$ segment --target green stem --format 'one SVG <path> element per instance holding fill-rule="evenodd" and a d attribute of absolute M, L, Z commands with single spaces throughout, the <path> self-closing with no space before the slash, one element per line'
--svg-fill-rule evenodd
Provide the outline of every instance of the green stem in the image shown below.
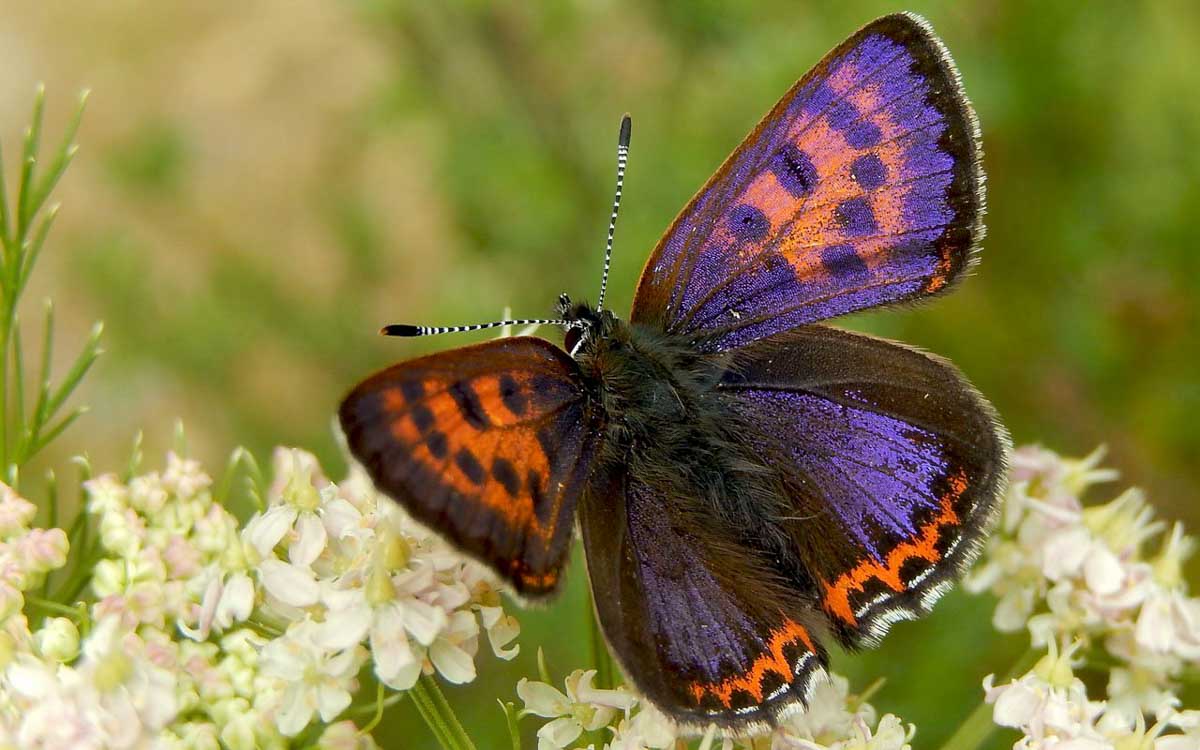
<path fill-rule="evenodd" d="M 993 721 L 993 706 L 982 700 L 960 725 L 951 737 L 942 745 L 941 750 L 974 750 L 982 745 L 997 728 Z M 1036 664 L 1038 660 L 1045 652 L 1031 646 L 1014 664 L 1007 673 L 997 684 L 1004 684 L 1024 674 Z"/>
<path fill-rule="evenodd" d="M 409 690 L 413 698 L 413 702 L 422 718 L 442 750 L 460 750 L 454 740 L 448 727 L 438 712 L 424 684 L 424 676 Z"/>
<path fill-rule="evenodd" d="M 437 708 L 445 722 L 450 729 L 458 747 L 468 750 L 475 750 L 475 746 L 442 692 L 436 680 L 423 674 L 419 681 L 424 682 Z"/>
<path fill-rule="evenodd" d="M 39 597 L 26 595 L 24 599 L 26 603 L 43 610 L 69 617 L 74 620 L 79 620 L 83 618 L 79 609 L 71 606 Z"/>
<path fill-rule="evenodd" d="M 385 689 L 383 683 L 377 683 L 375 706 L 371 720 L 359 730 L 360 735 L 368 735 L 381 721 L 383 716 L 385 705 Z"/>
<path fill-rule="evenodd" d="M 615 688 L 613 663 L 605 640 L 600 628 L 594 604 L 593 594 L 589 585 L 587 601 L 587 618 L 589 622 L 591 640 L 592 662 L 597 672 L 596 684 L 599 688 L 606 689 Z"/>

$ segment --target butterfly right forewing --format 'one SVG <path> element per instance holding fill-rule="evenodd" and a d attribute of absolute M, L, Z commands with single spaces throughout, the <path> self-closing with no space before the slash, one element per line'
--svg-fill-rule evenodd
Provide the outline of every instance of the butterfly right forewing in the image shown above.
<path fill-rule="evenodd" d="M 356 387 L 343 401 L 339 414 L 351 453 L 363 464 L 377 487 L 401 503 L 414 517 L 436 529 L 469 554 L 488 564 L 520 593 L 533 598 L 557 591 L 572 537 L 574 512 L 599 440 L 599 415 L 589 404 L 575 363 L 560 349 L 541 339 L 515 336 L 428 356 L 384 369 Z"/>

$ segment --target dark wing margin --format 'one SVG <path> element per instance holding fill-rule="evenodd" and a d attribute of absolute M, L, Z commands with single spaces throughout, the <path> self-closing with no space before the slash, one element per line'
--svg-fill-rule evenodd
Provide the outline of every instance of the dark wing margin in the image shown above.
<path fill-rule="evenodd" d="M 573 517 L 598 440 L 600 425 L 586 401 L 575 363 L 561 350 L 540 338 L 518 337 L 494 340 L 401 363 L 381 371 L 354 388 L 342 403 L 338 414 L 352 455 L 364 466 L 378 489 L 400 503 L 414 518 L 444 535 L 462 550 L 485 563 L 523 595 L 533 597 L 551 594 L 558 588 L 574 528 Z"/>
<path fill-rule="evenodd" d="M 873 21 L 836 48 L 789 90 L 679 214 L 652 253 L 640 279 L 631 320 L 693 338 L 706 351 L 727 350 L 793 327 L 877 306 L 915 301 L 945 291 L 971 264 L 983 234 L 984 184 L 977 121 L 949 54 L 926 21 L 912 14 L 896 14 Z"/>
<path fill-rule="evenodd" d="M 991 406 L 949 362 L 900 344 L 816 324 L 780 334 L 738 350 L 720 388 L 727 406 L 755 429 L 747 439 L 754 451 L 781 473 L 793 511 L 776 521 L 793 541 L 801 562 L 818 583 L 821 605 L 835 634 L 848 647 L 875 645 L 894 621 L 922 616 L 975 558 L 988 531 L 1005 485 L 1009 438 Z"/>
<path fill-rule="evenodd" d="M 632 476 L 615 476 L 589 489 L 580 507 L 580 520 L 596 614 L 615 658 L 634 685 L 664 713 L 686 728 L 703 731 L 711 724 L 740 731 L 765 728 L 805 706 L 813 688 L 825 677 L 826 655 L 817 638 L 824 624 L 811 594 L 795 589 L 751 549 L 729 546 L 734 534 L 719 535 L 677 509 L 690 503 L 662 496 Z"/>

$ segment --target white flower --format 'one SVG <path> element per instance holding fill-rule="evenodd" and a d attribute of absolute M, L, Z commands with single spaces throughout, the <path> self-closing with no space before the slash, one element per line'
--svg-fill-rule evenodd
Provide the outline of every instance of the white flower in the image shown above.
<path fill-rule="evenodd" d="M 1089 701 L 1084 685 L 1073 673 L 1071 662 L 1081 643 L 1077 642 L 1060 652 L 1052 640 L 1049 654 L 1041 659 L 1031 672 L 1005 685 L 993 686 L 993 675 L 986 677 L 983 684 L 987 703 L 994 704 L 993 719 L 999 725 L 1020 729 L 1032 743 L 1029 747 L 1049 747 L 1064 741 L 1093 741 L 1101 739 L 1092 726 L 1103 709 L 1103 704 Z"/>
<path fill-rule="evenodd" d="M 518 681 L 517 692 L 525 705 L 525 712 L 552 719 L 538 730 L 538 750 L 560 750 L 572 743 L 585 731 L 595 731 L 610 724 L 619 710 L 627 710 L 637 699 L 622 690 L 597 690 L 591 686 L 597 671 L 574 670 L 565 680 L 566 695 L 546 683 L 524 679 Z M 590 702 L 580 694 L 605 701 L 599 704 Z"/>
<path fill-rule="evenodd" d="M 180 623 L 179 627 L 188 637 L 197 640 L 206 640 L 214 627 L 219 632 L 247 619 L 253 610 L 255 599 L 255 591 L 253 583 L 249 576 L 241 571 L 225 574 L 214 567 L 207 572 L 209 579 L 201 603 L 197 625 L 194 629 Z"/>
<path fill-rule="evenodd" d="M 848 679 L 832 673 L 813 688 L 807 709 L 782 721 L 773 735 L 779 747 L 790 748 L 832 747 L 851 736 L 857 723 L 871 724 L 875 720 L 875 709 L 866 702 L 850 699 Z"/>
<path fill-rule="evenodd" d="M 643 701 L 635 714 L 630 718 L 622 720 L 616 730 L 609 750 L 664 750 L 673 746 L 678 736 L 677 728 L 673 722 L 650 704 Z"/>
<path fill-rule="evenodd" d="M 354 678 L 364 657 L 359 648 L 329 652 L 317 646 L 312 639 L 312 622 L 305 622 L 294 626 L 283 636 L 268 643 L 263 649 L 260 666 L 264 674 L 282 679 L 286 682 L 277 718 L 279 730 L 286 736 L 294 736 L 308 726 L 315 713 L 325 722 L 332 722 L 351 702 L 351 692 L 356 686 Z"/>
<path fill-rule="evenodd" d="M 447 681 L 456 684 L 461 684 L 475 680 L 476 673 L 474 658 L 477 649 L 478 625 L 475 618 L 470 612 L 456 611 L 449 618 L 447 625 L 438 635 L 428 650 L 428 657 L 433 666 Z"/>

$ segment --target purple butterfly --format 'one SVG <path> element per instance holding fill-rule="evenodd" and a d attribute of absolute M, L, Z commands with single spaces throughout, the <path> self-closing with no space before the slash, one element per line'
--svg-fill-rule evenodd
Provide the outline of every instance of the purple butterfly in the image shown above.
<path fill-rule="evenodd" d="M 603 308 L 604 286 L 595 307 L 560 298 L 558 324 L 566 329 L 565 350 L 530 337 L 500 339 L 395 365 L 355 387 L 339 409 L 349 446 L 382 491 L 498 573 L 526 598 L 546 597 L 557 590 L 578 517 L 599 621 L 615 657 L 632 683 L 665 713 L 687 727 L 759 728 L 804 705 L 826 662 L 825 635 L 851 648 L 877 643 L 892 622 L 924 614 L 977 552 L 1002 490 L 1008 439 L 992 408 L 949 362 L 902 345 L 821 325 L 817 322 L 865 308 L 919 300 L 943 292 L 964 275 L 983 232 L 983 180 L 975 119 L 949 55 L 924 19 L 903 13 L 875 20 L 835 49 L 787 93 L 679 215 L 652 254 L 642 274 L 629 323 Z M 413 336 L 491 326 L 449 328 L 391 326 L 384 332 Z M 618 204 L 630 135 L 627 117 L 619 137 Z"/>

